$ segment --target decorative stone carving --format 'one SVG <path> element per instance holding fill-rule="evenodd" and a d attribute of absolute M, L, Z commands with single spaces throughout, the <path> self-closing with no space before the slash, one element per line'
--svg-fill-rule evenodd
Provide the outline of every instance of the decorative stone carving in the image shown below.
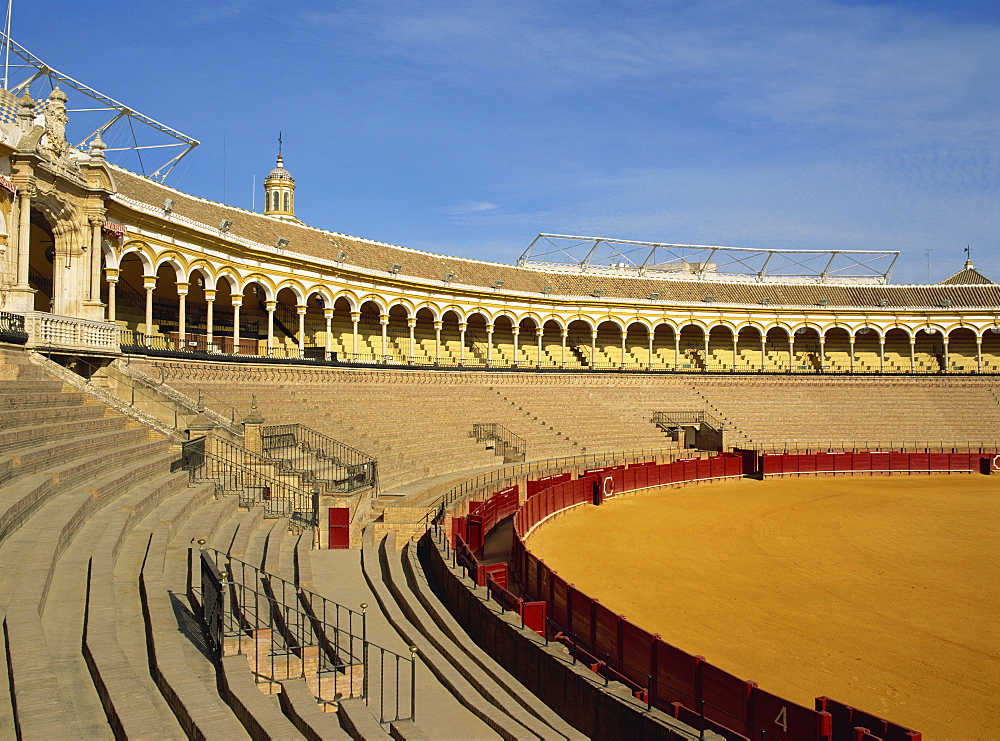
<path fill-rule="evenodd" d="M 62 158 L 69 146 L 65 136 L 66 126 L 68 119 L 66 108 L 67 96 L 56 86 L 49 96 L 44 114 L 44 123 L 45 133 L 39 147 L 41 153 L 57 160 Z"/>

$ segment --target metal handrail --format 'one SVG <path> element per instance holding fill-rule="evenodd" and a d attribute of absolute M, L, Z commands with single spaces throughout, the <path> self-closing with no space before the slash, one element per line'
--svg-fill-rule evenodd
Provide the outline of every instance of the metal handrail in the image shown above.
<path fill-rule="evenodd" d="M 246 655 L 256 683 L 275 682 L 294 677 L 306 678 L 316 701 L 335 709 L 339 699 L 362 698 L 380 723 L 414 719 L 416 649 L 411 649 L 408 658 L 378 645 L 367 639 L 366 604 L 357 612 L 270 573 L 211 548 L 200 548 L 200 600 L 207 642 L 216 658 L 236 652 Z"/>
<path fill-rule="evenodd" d="M 270 425 L 261 428 L 262 451 L 267 460 L 285 462 L 296 471 L 306 471 L 314 481 L 324 482 L 327 493 L 350 493 L 367 487 L 377 487 L 378 478 L 376 458 L 305 425 L 296 424 Z"/>
<path fill-rule="evenodd" d="M 472 434 L 478 442 L 496 441 L 494 447 L 496 455 L 502 455 L 506 459 L 523 461 L 526 455 L 526 440 L 499 423 L 473 423 Z"/>
<path fill-rule="evenodd" d="M 665 428 L 696 424 L 705 424 L 720 432 L 726 429 L 726 423 L 705 410 L 684 410 L 682 411 L 654 411 L 651 422 Z"/>
<path fill-rule="evenodd" d="M 216 495 L 234 494 L 238 496 L 241 506 L 263 505 L 266 518 L 289 517 L 289 529 L 296 531 L 315 527 L 318 523 L 318 494 L 294 486 L 269 475 L 275 467 L 247 458 L 242 461 L 236 460 L 221 437 L 213 440 L 217 447 L 222 447 L 226 455 L 219 455 L 205 451 L 203 437 L 183 444 L 182 456 L 179 467 L 188 471 L 192 483 L 214 483 Z"/>
<path fill-rule="evenodd" d="M 755 443 L 751 441 L 739 448 L 765 454 L 770 453 L 848 452 L 855 451 L 883 452 L 966 453 L 994 453 L 1000 449 L 1000 440 L 990 442 L 986 440 L 959 442 L 941 440 L 936 441 L 874 440 L 840 441 L 836 440 L 818 441 L 791 441 L 779 443 Z"/>

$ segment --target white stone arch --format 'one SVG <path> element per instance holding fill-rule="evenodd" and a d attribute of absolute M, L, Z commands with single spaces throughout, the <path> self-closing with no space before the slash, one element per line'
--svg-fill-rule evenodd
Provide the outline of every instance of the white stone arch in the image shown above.
<path fill-rule="evenodd" d="M 428 301 L 425 300 L 414 306 L 414 316 L 415 318 L 418 312 L 424 309 L 428 310 L 432 317 L 433 321 L 440 321 L 443 314 L 443 312 L 440 306 L 434 302 Z"/>
<path fill-rule="evenodd" d="M 568 328 L 570 324 L 578 321 L 586 324 L 591 332 L 595 331 L 597 325 L 591 317 L 587 315 L 578 313 L 567 317 L 563 326 L 564 328 Z"/>
<path fill-rule="evenodd" d="M 207 288 L 214 288 L 217 282 L 216 272 L 212 265 L 206 260 L 202 259 L 195 259 L 186 267 L 186 273 L 185 282 L 191 283 L 193 274 L 198 271 L 203 277 Z"/>
<path fill-rule="evenodd" d="M 314 294 L 321 296 L 327 308 L 333 308 L 334 299 L 334 295 L 330 288 L 323 284 L 313 284 L 304 290 L 304 295 L 307 301 Z"/>
<path fill-rule="evenodd" d="M 490 322 L 491 324 L 495 324 L 498 319 L 505 316 L 511 323 L 512 327 L 518 327 L 518 318 L 513 312 L 506 309 L 500 309 L 491 313 Z"/>
<path fill-rule="evenodd" d="M 265 295 L 262 300 L 267 301 L 272 301 L 276 300 L 277 291 L 274 283 L 270 277 L 260 273 L 255 273 L 244 277 L 238 289 L 238 293 L 242 296 L 250 285 L 255 283 L 261 286 Z"/>
<path fill-rule="evenodd" d="M 532 311 L 527 311 L 520 315 L 515 324 L 515 326 L 519 326 L 526 320 L 531 320 L 533 323 L 536 330 L 542 327 L 544 323 L 539 314 Z"/>
<path fill-rule="evenodd" d="M 181 256 L 173 252 L 167 252 L 158 255 L 153 267 L 153 275 L 157 275 L 160 269 L 165 265 L 170 266 L 175 272 L 175 279 L 177 283 L 184 283 L 188 274 L 187 268 Z"/>
<path fill-rule="evenodd" d="M 399 306 L 405 310 L 407 319 L 411 319 L 415 318 L 416 310 L 412 301 L 399 297 L 393 297 L 387 302 L 386 313 L 387 315 L 393 307 Z"/>
<path fill-rule="evenodd" d="M 550 322 L 555 323 L 561 331 L 566 329 L 568 322 L 565 321 L 561 315 L 551 313 L 541 317 L 541 326 L 543 327 Z"/>
<path fill-rule="evenodd" d="M 662 318 L 652 321 L 651 323 L 654 334 L 661 327 L 669 328 L 674 335 L 678 334 L 679 330 L 678 322 L 671 318 Z"/>
<path fill-rule="evenodd" d="M 122 261 L 128 254 L 133 253 L 140 259 L 143 269 L 143 274 L 147 276 L 155 275 L 156 271 L 154 268 L 153 251 L 152 247 L 146 242 L 139 240 L 131 240 L 122 246 L 121 250 L 117 251 L 116 263 L 115 267 L 120 268 Z"/>
<path fill-rule="evenodd" d="M 349 307 L 349 311 L 353 313 L 359 311 L 361 303 L 357 295 L 354 291 L 346 289 L 342 289 L 337 291 L 331 291 L 331 308 L 341 299 L 345 300 Z"/>
<path fill-rule="evenodd" d="M 916 331 L 912 326 L 898 322 L 896 322 L 884 327 L 883 336 L 887 335 L 889 331 L 896 330 L 902 330 L 911 340 L 915 335 Z"/>
<path fill-rule="evenodd" d="M 599 328 L 602 324 L 609 323 L 614 325 L 618 329 L 619 333 L 623 333 L 625 329 L 622 322 L 619 318 L 609 315 L 604 315 L 604 316 L 597 318 L 594 323 L 595 328 Z"/>
<path fill-rule="evenodd" d="M 851 335 L 856 338 L 860 334 L 866 334 L 872 331 L 878 339 L 884 339 L 884 333 L 883 329 L 880 325 L 867 322 L 860 322 L 858 323 L 850 323 L 846 325 Z"/>
<path fill-rule="evenodd" d="M 710 328 L 707 322 L 703 320 L 692 318 L 687 318 L 682 321 L 678 321 L 676 331 L 678 334 L 683 331 L 685 327 L 694 327 L 699 329 L 707 336 L 710 331 Z"/>
<path fill-rule="evenodd" d="M 644 328 L 647 334 L 652 334 L 654 330 L 652 322 L 641 316 L 634 316 L 622 320 L 625 332 L 627 332 L 630 327 L 634 325 L 639 325 Z"/>
<path fill-rule="evenodd" d="M 461 321 L 467 324 L 473 316 L 478 314 L 483 319 L 486 326 L 492 326 L 492 319 L 489 311 L 480 307 L 470 309 L 461 316 Z"/>
<path fill-rule="evenodd" d="M 287 279 L 280 282 L 275 289 L 275 298 L 283 289 L 288 289 L 292 292 L 296 300 L 296 305 L 305 305 L 307 299 L 307 295 L 304 290 L 302 284 L 295 280 Z"/>
<path fill-rule="evenodd" d="M 732 324 L 737 335 L 744 329 L 755 329 L 762 336 L 766 336 L 766 331 L 765 326 L 762 322 L 754 320 L 741 320 Z"/>
<path fill-rule="evenodd" d="M 384 316 L 388 314 L 389 307 L 386 301 L 379 294 L 369 293 L 358 298 L 356 311 L 360 311 L 362 306 L 367 303 L 371 303 L 375 305 L 379 308 L 379 313 Z"/>
<path fill-rule="evenodd" d="M 707 323 L 709 335 L 713 329 L 720 328 L 728 329 L 730 333 L 735 337 L 738 333 L 738 326 L 736 322 L 728 319 L 717 319 Z"/>
<path fill-rule="evenodd" d="M 213 279 L 213 288 L 218 289 L 219 282 L 224 280 L 227 284 L 231 295 L 236 296 L 241 294 L 240 288 L 241 282 L 240 276 L 228 266 L 223 266 L 217 273 Z"/>

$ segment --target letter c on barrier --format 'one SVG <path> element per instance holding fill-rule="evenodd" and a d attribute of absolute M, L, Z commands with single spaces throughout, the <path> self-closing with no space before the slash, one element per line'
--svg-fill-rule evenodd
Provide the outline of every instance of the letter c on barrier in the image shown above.
<path fill-rule="evenodd" d="M 610 476 L 606 476 L 603 481 L 602 491 L 604 498 L 609 498 L 615 496 L 615 490 L 614 479 Z"/>
<path fill-rule="evenodd" d="M 992 470 L 1000 470 L 1000 455 L 995 455 L 992 461 Z"/>

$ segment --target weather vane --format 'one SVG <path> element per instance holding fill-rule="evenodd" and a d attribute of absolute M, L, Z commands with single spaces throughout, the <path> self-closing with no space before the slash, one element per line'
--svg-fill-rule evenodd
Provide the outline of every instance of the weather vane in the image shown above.
<path fill-rule="evenodd" d="M 282 154 L 282 132 L 279 130 L 278 142 L 279 146 L 279 153 L 278 151 L 279 158 Z"/>

